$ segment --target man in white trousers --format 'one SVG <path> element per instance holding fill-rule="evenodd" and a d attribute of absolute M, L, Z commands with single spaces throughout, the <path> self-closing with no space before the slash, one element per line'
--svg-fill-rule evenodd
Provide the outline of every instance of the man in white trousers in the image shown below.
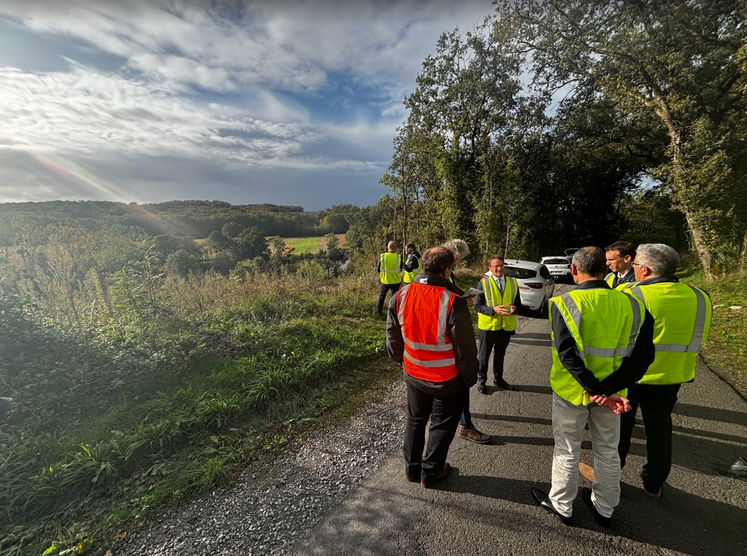
<path fill-rule="evenodd" d="M 620 434 L 620 414 L 630 409 L 625 389 L 643 376 L 655 355 L 653 343 L 653 319 L 640 301 L 610 288 L 603 278 L 606 268 L 605 251 L 598 247 L 584 247 L 574 254 L 571 269 L 576 289 L 550 300 L 550 317 L 553 362 L 550 377 L 553 394 L 552 420 L 555 445 L 553 457 L 551 491 L 547 493 L 533 487 L 532 494 L 538 504 L 566 525 L 573 525 L 572 510 L 578 487 L 578 468 L 583 430 L 588 422 L 593 447 L 595 479 L 592 489 L 583 489 L 582 497 L 600 526 L 609 527 L 614 509 L 619 502 L 621 469 L 617 448 Z"/>

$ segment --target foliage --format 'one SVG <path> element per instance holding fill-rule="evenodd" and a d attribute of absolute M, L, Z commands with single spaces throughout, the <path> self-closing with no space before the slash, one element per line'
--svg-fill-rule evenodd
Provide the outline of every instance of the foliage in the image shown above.
<path fill-rule="evenodd" d="M 665 158 L 657 163 L 653 157 L 643 169 L 651 177 L 664 183 L 674 206 L 683 214 L 706 275 L 712 275 L 717 268 L 733 267 L 747 227 L 747 207 L 742 192 L 745 172 L 746 91 L 747 13 L 744 2 L 733 0 L 706 2 L 642 2 L 627 0 L 612 3 L 602 0 L 523 0 L 499 5 L 496 25 L 511 32 L 531 63 L 535 89 L 549 95 L 562 91 L 574 103 L 602 97 L 614 106 L 618 121 L 633 123 L 643 136 L 659 140 L 657 151 L 665 148 Z M 645 151 L 632 143 L 631 150 Z"/>
<path fill-rule="evenodd" d="M 372 380 L 370 374 L 358 372 L 361 361 L 383 354 L 382 327 L 371 316 L 376 276 L 333 278 L 335 265 L 324 257 L 301 260 L 297 276 L 289 273 L 170 273 L 168 280 L 160 273 L 156 254 L 144 245 L 141 259 L 110 275 L 90 267 L 99 284 L 82 272 L 85 255 L 68 248 L 73 255 L 64 274 L 59 262 L 54 263 L 60 276 L 74 275 L 72 292 L 81 322 L 69 327 L 72 308 L 63 296 L 37 297 L 35 301 L 22 292 L 33 292 L 18 275 L 18 269 L 7 264 L 0 265 L 0 334 L 3 339 L 3 356 L 0 360 L 0 387 L 14 399 L 13 411 L 0 431 L 0 503 L 5 517 L 0 522 L 0 554 L 16 553 L 20 547 L 40 553 L 48 547 L 52 555 L 89 544 L 103 550 L 124 531 L 159 506 L 198 495 L 230 481 L 244 465 L 286 443 L 331 404 L 337 404 Z M 46 268 L 25 265 L 31 284 L 41 283 Z M 99 298 L 104 292 L 108 299 L 107 310 L 89 310 L 91 297 Z M 297 421 L 298 428 L 282 424 Z"/>

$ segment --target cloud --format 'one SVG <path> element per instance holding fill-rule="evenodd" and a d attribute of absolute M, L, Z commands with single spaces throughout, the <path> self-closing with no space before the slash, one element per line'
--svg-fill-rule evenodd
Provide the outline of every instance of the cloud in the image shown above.
<path fill-rule="evenodd" d="M 457 26 L 466 31 L 492 11 L 490 0 L 420 0 L 347 2 L 340 0 L 185 1 L 180 0 L 5 0 L 0 5 L 0 19 L 12 20 L 15 34 L 38 46 L 34 60 L 25 64 L 22 49 L 6 55 L 12 66 L 0 66 L 0 154 L 10 165 L 1 169 L 0 184 L 8 176 L 28 189 L 0 185 L 0 200 L 54 198 L 50 191 L 58 191 L 61 197 L 118 195 L 132 200 L 202 197 L 191 192 L 203 185 L 239 198 L 242 187 L 255 192 L 262 190 L 279 203 L 278 194 L 293 190 L 279 181 L 281 176 L 306 185 L 305 196 L 315 203 L 357 202 L 336 197 L 366 187 L 357 197 L 374 202 L 385 191 L 376 183 L 390 161 L 395 130 L 406 115 L 401 99 L 411 91 L 424 58 L 434 50 L 438 35 Z M 68 173 L 53 171 L 41 161 L 52 160 Z M 23 153 L 33 155 L 29 161 L 12 163 Z"/>

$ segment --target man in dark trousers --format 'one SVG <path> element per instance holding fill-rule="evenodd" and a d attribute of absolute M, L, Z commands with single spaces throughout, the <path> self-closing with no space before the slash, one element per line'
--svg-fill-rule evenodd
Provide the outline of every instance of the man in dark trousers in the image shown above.
<path fill-rule="evenodd" d="M 628 241 L 617 241 L 606 248 L 606 262 L 610 272 L 605 276 L 605 280 L 612 289 L 621 289 L 625 284 L 636 281 L 632 265 L 632 262 L 636 255 L 635 245 Z"/>
<path fill-rule="evenodd" d="M 520 304 L 518 284 L 515 278 L 504 276 L 505 263 L 503 257 L 494 254 L 489 261 L 489 271 L 483 275 L 477 287 L 480 291 L 475 298 L 475 309 L 478 314 L 478 323 L 480 347 L 478 357 L 479 362 L 477 388 L 479 393 L 485 394 L 489 359 L 493 351 L 493 383 L 504 390 L 515 390 L 503 377 L 505 354 L 511 338 L 515 333 L 517 322 L 516 318 L 517 304 Z"/>
<path fill-rule="evenodd" d="M 671 415 L 681 385 L 694 380 L 697 354 L 707 337 L 712 317 L 712 306 L 710 298 L 704 291 L 681 282 L 674 276 L 680 261 L 677 251 L 665 244 L 642 244 L 638 248 L 633 266 L 637 283 L 624 291 L 641 301 L 654 318 L 654 342 L 656 351 L 655 359 L 641 379 L 630 388 L 628 396 L 633 410 L 622 417 L 619 450 L 621 465 L 625 465 L 635 421 L 636 410 L 640 407 L 646 435 L 647 460 L 641 472 L 643 490 L 648 497 L 655 500 L 661 497 L 661 489 L 671 470 L 672 448 L 672 424 Z"/>
<path fill-rule="evenodd" d="M 476 382 L 477 368 L 476 348 L 469 309 L 465 300 L 457 295 L 448 279 L 454 264 L 454 254 L 440 245 L 425 252 L 421 261 L 423 273 L 416 276 L 415 281 L 402 287 L 390 301 L 387 319 L 387 350 L 390 357 L 404 368 L 406 374 L 408 414 L 403 450 L 405 465 L 405 478 L 413 483 L 419 481 L 424 488 L 430 488 L 448 476 L 451 467 L 445 459 L 455 434 L 467 391 Z M 430 417 L 430 424 L 427 447 L 424 454 L 426 427 Z"/>
<path fill-rule="evenodd" d="M 390 241 L 387 245 L 387 251 L 379 256 L 379 260 L 377 264 L 376 270 L 379 274 L 380 282 L 380 291 L 376 309 L 379 316 L 383 316 L 383 309 L 387 292 L 392 291 L 391 298 L 399 288 L 401 283 L 401 276 L 402 264 L 401 255 L 396 252 L 397 246 L 396 241 Z"/>

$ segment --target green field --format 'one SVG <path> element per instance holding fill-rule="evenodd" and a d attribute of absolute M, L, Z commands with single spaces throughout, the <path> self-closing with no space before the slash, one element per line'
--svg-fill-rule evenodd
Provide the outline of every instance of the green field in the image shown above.
<path fill-rule="evenodd" d="M 321 249 L 320 244 L 324 238 L 320 235 L 315 237 L 284 238 L 287 247 L 293 247 L 293 253 L 297 254 L 308 253 L 316 253 Z"/>

